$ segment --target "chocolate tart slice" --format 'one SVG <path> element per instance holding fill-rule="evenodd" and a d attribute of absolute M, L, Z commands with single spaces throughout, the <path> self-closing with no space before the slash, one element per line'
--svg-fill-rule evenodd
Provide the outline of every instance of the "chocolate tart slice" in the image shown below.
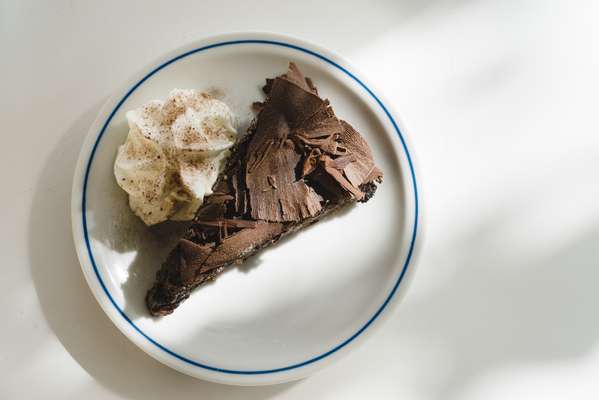
<path fill-rule="evenodd" d="M 382 172 L 376 167 L 368 144 L 350 124 L 336 117 L 328 101 L 320 97 L 312 81 L 304 76 L 294 63 L 290 63 L 288 73 L 267 81 L 263 89 L 267 97 L 265 102 L 253 104 L 259 112 L 244 138 L 235 147 L 226 167 L 214 187 L 214 194 L 206 198 L 189 228 L 158 271 L 154 285 L 147 294 L 146 303 L 151 314 L 157 316 L 170 314 L 197 287 L 214 279 L 229 266 L 240 263 L 260 250 L 276 242 L 284 236 L 316 222 L 325 215 L 336 212 L 354 202 L 366 202 L 374 195 L 378 183 L 382 182 Z"/>

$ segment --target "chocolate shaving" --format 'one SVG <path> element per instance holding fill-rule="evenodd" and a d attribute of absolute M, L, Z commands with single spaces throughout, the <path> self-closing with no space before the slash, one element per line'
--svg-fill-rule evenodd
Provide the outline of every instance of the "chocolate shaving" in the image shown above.
<path fill-rule="evenodd" d="M 350 155 L 343 156 L 333 159 L 326 157 L 326 163 L 331 167 L 339 170 L 343 170 L 346 166 L 353 162 L 357 160 L 355 155 L 353 154 L 348 154 Z"/>
<path fill-rule="evenodd" d="M 318 91 L 311 78 L 307 77 L 306 76 L 305 80 L 308 86 L 312 92 L 313 93 L 316 95 L 318 95 Z"/>
<path fill-rule="evenodd" d="M 343 176 L 342 172 L 335 168 L 326 164 L 328 163 L 325 160 L 324 165 L 324 169 L 332 178 L 336 180 L 339 185 L 345 190 L 353 195 L 356 199 L 360 200 L 364 196 L 360 189 L 354 186 Z"/>
<path fill-rule="evenodd" d="M 209 197 L 210 199 L 210 204 L 221 204 L 233 199 L 234 199 L 234 196 L 228 194 L 218 193 L 214 193 Z"/>
<path fill-rule="evenodd" d="M 299 69 L 295 63 L 290 63 L 288 67 L 288 71 L 280 77 L 298 86 L 305 91 L 312 92 L 312 91 L 306 79 Z"/>
<path fill-rule="evenodd" d="M 321 197 L 303 181 L 296 181 L 295 170 L 300 158 L 291 140 L 286 140 L 281 148 L 269 153 L 268 157 L 261 158 L 265 161 L 253 171 L 248 171 L 246 175 L 246 183 L 249 193 L 252 206 L 251 217 L 258 220 L 278 222 L 296 221 L 315 216 L 321 209 Z M 273 190 L 269 179 L 277 182 L 278 190 Z M 269 146 L 267 151 L 273 148 Z"/>
<path fill-rule="evenodd" d="M 371 150 L 366 142 L 361 136 L 350 124 L 345 121 L 341 121 L 343 129 L 340 135 L 340 139 L 343 143 L 348 153 L 354 155 L 355 160 L 343 168 L 345 175 L 354 187 L 358 187 L 362 184 L 373 181 L 381 182 L 383 176 L 382 172 L 375 166 Z"/>
<path fill-rule="evenodd" d="M 316 169 L 321 152 L 318 148 L 313 148 L 305 158 L 303 162 L 302 168 L 301 179 L 312 173 Z"/>
<path fill-rule="evenodd" d="M 233 228 L 255 228 L 259 223 L 258 221 L 250 220 L 232 219 L 228 219 L 224 218 L 219 220 L 198 220 L 194 221 L 194 225 L 201 226 L 212 227 L 216 227 L 227 226 Z"/>
<path fill-rule="evenodd" d="M 254 251 L 256 247 L 261 245 L 281 234 L 283 229 L 283 225 L 276 223 L 267 223 L 261 222 L 251 229 L 243 229 L 236 234 L 224 240 L 207 258 L 200 272 L 206 272 L 235 261 L 240 258 L 244 258 Z"/>

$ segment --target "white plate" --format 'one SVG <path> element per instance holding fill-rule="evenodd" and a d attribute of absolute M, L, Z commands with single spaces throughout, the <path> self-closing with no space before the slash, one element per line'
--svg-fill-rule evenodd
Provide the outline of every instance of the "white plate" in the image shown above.
<path fill-rule="evenodd" d="M 344 59 L 320 47 L 281 35 L 248 33 L 226 35 L 202 40 L 171 52 L 135 76 L 106 104 L 91 128 L 82 149 L 74 176 L 72 200 L 72 222 L 75 245 L 87 282 L 104 311 L 127 337 L 151 356 L 171 367 L 198 378 L 229 384 L 271 384 L 304 377 L 348 351 L 377 325 L 405 290 L 416 239 L 418 212 L 416 181 L 410 155 L 397 118 L 383 101 Z M 385 174 L 384 182 L 372 200 L 338 216 L 322 221 L 256 256 L 244 266 L 227 271 L 215 283 L 199 289 L 171 315 L 160 319 L 149 317 L 144 305 L 144 297 L 161 262 L 176 240 L 181 224 L 170 223 L 148 229 L 129 211 L 125 194 L 116 184 L 112 170 L 117 148 L 125 139 L 127 132 L 125 112 L 150 100 L 165 97 L 172 88 L 191 88 L 216 90 L 237 114 L 243 130 L 252 118 L 250 103 L 263 98 L 260 90 L 265 78 L 284 73 L 289 60 L 296 62 L 304 73 L 315 81 L 322 96 L 330 99 L 338 116 L 349 121 L 366 139 L 373 149 L 376 161 Z"/>

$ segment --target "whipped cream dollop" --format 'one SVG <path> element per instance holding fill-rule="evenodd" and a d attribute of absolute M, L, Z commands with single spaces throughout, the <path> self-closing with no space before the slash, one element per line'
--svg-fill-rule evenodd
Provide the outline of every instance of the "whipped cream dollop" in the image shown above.
<path fill-rule="evenodd" d="M 234 144 L 237 138 L 234 115 L 225 103 L 206 94 L 193 90 L 173 89 L 165 101 L 154 100 L 137 109 L 127 112 L 126 116 L 129 127 L 128 135 L 125 143 L 119 147 L 114 167 L 114 172 L 118 185 L 128 193 L 130 208 L 149 226 L 169 219 L 176 220 L 191 220 L 207 194 L 212 194 L 212 188 L 229 155 L 229 150 Z"/>

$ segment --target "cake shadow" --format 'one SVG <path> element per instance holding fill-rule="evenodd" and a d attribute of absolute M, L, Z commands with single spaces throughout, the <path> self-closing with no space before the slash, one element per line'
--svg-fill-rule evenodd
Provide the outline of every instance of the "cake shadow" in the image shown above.
<path fill-rule="evenodd" d="M 170 251 L 176 244 L 179 239 L 190 224 L 186 223 L 168 221 L 151 227 L 143 226 L 139 229 L 145 229 L 162 244 L 158 247 L 154 246 L 146 246 L 138 248 L 135 257 L 129 266 L 127 279 L 121 285 L 125 301 L 123 311 L 131 320 L 135 321 L 141 318 L 150 318 L 145 302 L 145 295 L 153 284 L 155 276 Z M 357 205 L 353 203 L 321 218 L 318 222 L 285 236 L 275 243 L 259 251 L 245 260 L 242 264 L 229 266 L 215 280 L 207 282 L 192 292 L 191 296 L 203 288 L 218 284 L 219 278 L 235 270 L 248 274 L 261 265 L 263 260 L 262 256 L 271 251 L 275 251 L 299 235 L 308 234 L 317 225 L 346 216 Z M 131 246 L 122 246 L 120 251 L 127 251 L 132 250 Z M 167 317 L 153 317 L 155 318 L 169 318 Z"/>
<path fill-rule="evenodd" d="M 223 385 L 199 380 L 185 375 L 165 366 L 144 353 L 119 332 L 96 302 L 83 276 L 71 239 L 70 200 L 71 196 L 72 176 L 80 149 L 88 129 L 100 109 L 101 103 L 97 103 L 78 118 L 62 136 L 55 148 L 50 151 L 35 188 L 29 218 L 28 250 L 31 277 L 39 302 L 43 316 L 49 328 L 72 358 L 77 363 L 99 384 L 120 397 L 136 400 L 160 399 L 170 397 L 175 391 L 185 398 L 221 398 L 259 400 L 277 396 L 294 386 L 297 382 L 261 387 L 240 387 Z"/>

